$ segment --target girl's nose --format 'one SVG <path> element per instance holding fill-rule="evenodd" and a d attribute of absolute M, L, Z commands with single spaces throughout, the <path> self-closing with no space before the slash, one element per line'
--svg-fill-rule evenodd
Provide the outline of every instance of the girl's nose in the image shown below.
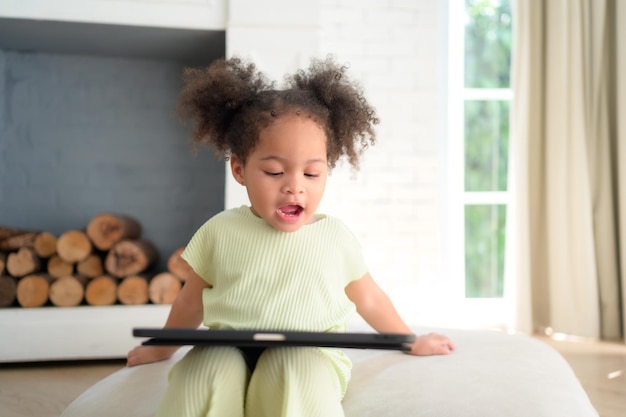
<path fill-rule="evenodd" d="M 282 192 L 288 194 L 299 194 L 303 192 L 304 188 L 301 180 L 294 176 L 295 177 L 291 177 L 287 178 L 282 188 Z"/>

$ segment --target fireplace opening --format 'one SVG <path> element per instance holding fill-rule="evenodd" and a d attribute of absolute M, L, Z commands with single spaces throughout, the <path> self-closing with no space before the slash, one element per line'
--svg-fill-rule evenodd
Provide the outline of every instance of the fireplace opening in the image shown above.
<path fill-rule="evenodd" d="M 134 217 L 141 223 L 141 237 L 155 245 L 159 255 L 149 272 L 165 271 L 168 256 L 188 241 L 196 229 L 210 217 L 224 208 L 224 161 L 216 161 L 212 151 L 204 150 L 193 156 L 187 127 L 181 125 L 174 111 L 183 69 L 187 66 L 203 66 L 225 55 L 225 32 L 194 31 L 87 24 L 2 19 L 0 42 L 0 225 L 30 230 L 44 231 L 57 235 L 72 229 L 85 229 L 89 221 L 99 213 L 108 212 Z"/>

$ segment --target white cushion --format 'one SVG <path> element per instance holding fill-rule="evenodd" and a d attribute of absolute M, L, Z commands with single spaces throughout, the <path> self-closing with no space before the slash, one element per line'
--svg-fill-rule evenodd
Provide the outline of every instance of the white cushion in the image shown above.
<path fill-rule="evenodd" d="M 344 402 L 346 417 L 527 417 L 553 417 L 557 416 L 580 417 L 599 417 L 569 365 L 557 351 L 542 342 L 527 336 L 475 330 L 445 330 L 445 334 L 457 344 L 457 351 L 446 356 L 415 357 L 392 351 L 346 349 L 353 362 L 353 374 Z M 166 387 L 168 370 L 189 348 L 184 348 L 168 361 L 119 370 L 87 390 L 67 407 L 61 417 L 153 417 L 159 400 Z M 414 329 L 422 334 L 431 330 L 425 329 Z"/>

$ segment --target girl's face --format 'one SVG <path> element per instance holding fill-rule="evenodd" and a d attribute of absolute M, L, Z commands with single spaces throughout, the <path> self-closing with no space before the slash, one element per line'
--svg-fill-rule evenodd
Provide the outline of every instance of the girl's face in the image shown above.
<path fill-rule="evenodd" d="M 285 232 L 292 232 L 311 222 L 324 193 L 328 173 L 326 153 L 326 135 L 320 126 L 308 118 L 294 115 L 285 115 L 260 132 L 258 143 L 247 159 L 245 166 L 234 154 L 231 158 L 231 167 L 234 178 L 241 184 L 245 186 L 251 203 L 252 212 L 276 229 Z"/>

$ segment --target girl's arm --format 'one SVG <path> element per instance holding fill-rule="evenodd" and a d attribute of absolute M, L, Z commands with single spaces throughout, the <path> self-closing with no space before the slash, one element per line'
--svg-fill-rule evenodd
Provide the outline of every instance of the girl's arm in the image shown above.
<path fill-rule="evenodd" d="M 204 288 L 210 288 L 209 284 L 189 268 L 189 274 L 180 292 L 172 305 L 168 318 L 165 324 L 165 328 L 197 328 L 202 322 L 203 315 L 202 292 Z M 145 346 L 141 345 L 134 348 L 128 353 L 127 360 L 128 367 L 168 359 L 175 353 L 179 346 Z"/>
<path fill-rule="evenodd" d="M 350 283 L 345 290 L 348 297 L 356 305 L 357 311 L 369 325 L 379 332 L 384 333 L 400 333 L 409 334 L 413 333 L 400 317 L 389 298 L 373 279 L 368 272 L 361 278 Z M 427 355 L 446 354 L 455 349 L 454 344 L 445 336 L 433 333 L 427 335 L 419 336 L 411 346 L 410 354 L 419 355 Z"/>

